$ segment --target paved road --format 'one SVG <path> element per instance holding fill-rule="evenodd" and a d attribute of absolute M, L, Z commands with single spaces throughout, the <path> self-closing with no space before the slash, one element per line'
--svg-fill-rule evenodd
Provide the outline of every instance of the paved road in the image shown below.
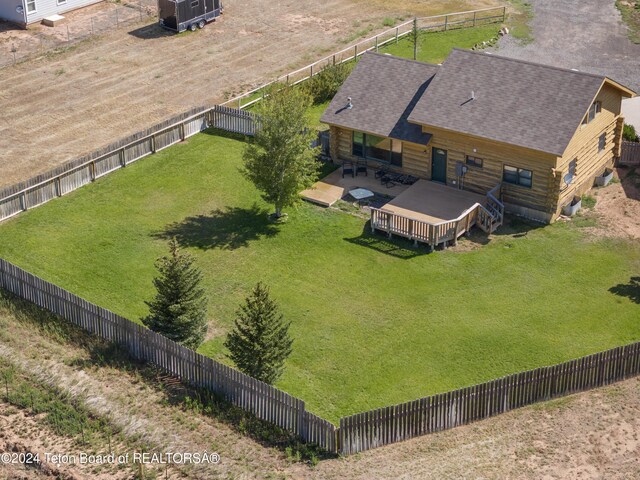
<path fill-rule="evenodd" d="M 531 23 L 534 41 L 527 45 L 522 46 L 513 38 L 508 36 L 501 39 L 498 46 L 498 53 L 510 57 L 606 75 L 640 93 L 640 46 L 630 42 L 626 35 L 626 27 L 622 22 L 621 17 L 612 0 L 530 0 L 534 10 L 534 17 Z"/>

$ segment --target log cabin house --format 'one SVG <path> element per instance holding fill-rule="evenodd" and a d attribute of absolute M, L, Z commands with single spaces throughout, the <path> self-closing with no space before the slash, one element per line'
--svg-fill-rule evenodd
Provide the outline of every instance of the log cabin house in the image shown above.
<path fill-rule="evenodd" d="M 604 76 L 506 58 L 493 54 L 454 49 L 442 65 L 435 65 L 374 53 L 364 54 L 323 115 L 322 121 L 330 126 L 330 152 L 334 163 L 351 162 L 366 159 L 370 167 L 385 164 L 392 169 L 419 177 L 421 182 L 431 181 L 455 189 L 486 195 L 487 201 L 471 216 L 456 218 L 457 224 L 447 223 L 437 232 L 424 230 L 419 236 L 415 217 L 404 215 L 404 219 L 390 216 L 389 209 L 372 209 L 372 227 L 435 245 L 447 240 L 454 240 L 475 223 L 491 233 L 501 223 L 503 210 L 546 223 L 552 222 L 562 213 L 562 208 L 591 188 L 595 178 L 612 167 L 621 150 L 623 124 L 621 100 L 636 95 L 633 91 Z"/>

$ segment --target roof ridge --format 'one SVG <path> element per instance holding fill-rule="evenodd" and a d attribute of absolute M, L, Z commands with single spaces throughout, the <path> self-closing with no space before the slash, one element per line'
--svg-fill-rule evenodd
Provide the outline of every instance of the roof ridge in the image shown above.
<path fill-rule="evenodd" d="M 368 51 L 363 54 L 366 55 L 371 55 L 379 57 L 388 58 L 416 64 L 421 65 L 425 65 L 439 68 L 442 65 L 436 64 L 401 57 L 395 55 L 376 52 Z"/>
<path fill-rule="evenodd" d="M 496 58 L 513 62 L 535 66 L 571 73 L 603 79 L 603 80 L 608 79 L 608 77 L 575 69 L 559 67 L 541 63 L 518 59 L 501 55 L 496 55 L 492 53 L 486 52 L 474 51 L 457 47 L 455 47 L 451 50 L 455 50 L 471 54 L 484 56 L 488 56 L 491 58 Z"/>

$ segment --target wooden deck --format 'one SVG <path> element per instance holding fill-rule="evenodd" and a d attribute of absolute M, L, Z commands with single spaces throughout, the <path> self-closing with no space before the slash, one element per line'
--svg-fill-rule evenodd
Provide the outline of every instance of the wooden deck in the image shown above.
<path fill-rule="evenodd" d="M 419 180 L 381 208 L 381 210 L 394 213 L 405 217 L 429 223 L 435 223 L 453 220 L 477 203 L 484 204 L 485 196 L 466 191 L 460 190 L 427 180 Z"/>
<path fill-rule="evenodd" d="M 342 178 L 342 169 L 339 168 L 320 181 L 316 182 L 311 188 L 301 192 L 302 199 L 324 206 L 331 206 L 337 201 L 344 197 L 349 191 L 358 188 L 364 188 L 374 192 L 395 197 L 407 190 L 410 186 L 402 185 L 398 185 L 388 188 L 380 183 L 380 180 L 375 178 L 374 169 L 369 169 L 367 177 L 362 174 L 354 177 L 348 175 Z"/>
<path fill-rule="evenodd" d="M 421 242 L 429 245 L 432 249 L 439 245 L 445 246 L 449 243 L 455 244 L 458 238 L 476 225 L 486 232 L 491 233 L 502 223 L 504 206 L 494 195 L 499 194 L 500 184 L 485 196 L 459 190 L 426 180 L 420 180 L 381 208 L 371 208 L 371 229 L 387 233 L 389 237 L 395 235 L 407 238 L 415 243 Z"/>

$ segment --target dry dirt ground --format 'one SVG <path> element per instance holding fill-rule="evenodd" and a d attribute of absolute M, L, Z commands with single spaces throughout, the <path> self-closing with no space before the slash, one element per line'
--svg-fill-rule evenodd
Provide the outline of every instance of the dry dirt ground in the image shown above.
<path fill-rule="evenodd" d="M 406 0 L 394 2 L 350 0 L 227 0 L 223 18 L 200 31 L 178 35 L 165 31 L 151 21 L 89 39 L 63 53 L 46 56 L 0 70 L 0 188 L 28 178 L 197 105 L 215 103 L 234 93 L 240 93 L 293 69 L 320 58 L 322 54 L 347 46 L 359 31 L 382 30 L 382 20 L 387 17 L 430 14 L 496 5 L 498 0 Z"/>
<path fill-rule="evenodd" d="M 595 227 L 590 227 L 589 231 L 596 236 L 603 236 L 616 237 L 635 240 L 640 240 L 640 167 L 618 167 L 614 175 L 615 181 L 604 188 L 593 188 L 589 194 L 597 201 L 592 210 L 587 209 L 581 213 L 586 218 L 593 219 L 597 222 Z"/>
<path fill-rule="evenodd" d="M 640 478 L 640 379 L 636 378 L 600 389 L 521 409 L 481 422 L 349 457 L 322 460 L 316 467 L 289 462 L 281 450 L 261 445 L 214 418 L 194 414 L 169 401 L 169 390 L 149 383 L 134 369 L 125 370 L 97 364 L 89 351 L 52 339 L 23 321 L 17 321 L 12 314 L 0 309 L 0 355 L 27 371 L 81 399 L 95 412 L 122 427 L 127 435 L 139 437 L 159 451 L 217 451 L 222 459 L 220 465 L 169 469 L 168 478 L 219 478 L 366 479 L 491 478 L 546 479 L 591 478 L 624 479 Z M 17 448 L 38 451 L 56 445 L 61 449 L 70 448 L 68 440 L 58 438 L 40 427 L 36 434 L 31 418 L 0 402 L 1 432 L 0 451 Z M 0 478 L 47 478 L 43 472 L 21 471 L 0 465 Z M 71 466 L 63 468 L 59 472 L 72 478 L 99 478 L 83 469 Z"/>

